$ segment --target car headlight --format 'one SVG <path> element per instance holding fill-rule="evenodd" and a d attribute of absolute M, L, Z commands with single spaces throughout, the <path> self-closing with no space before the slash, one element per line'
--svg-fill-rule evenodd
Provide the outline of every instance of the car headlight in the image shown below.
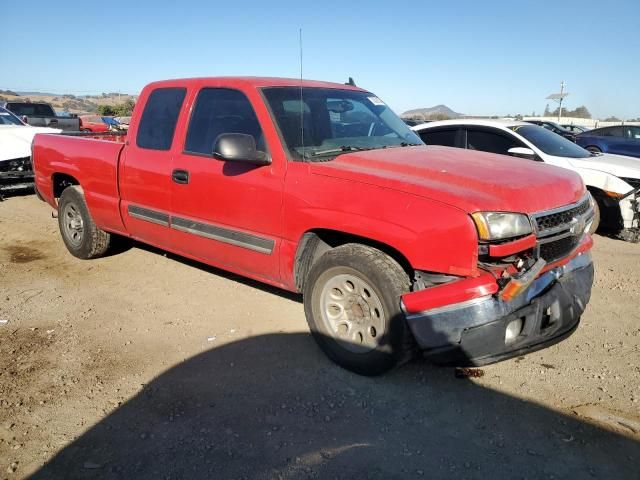
<path fill-rule="evenodd" d="M 533 232 L 530 220 L 526 215 L 517 213 L 491 212 L 477 212 L 472 215 L 480 239 L 486 241 L 506 239 L 529 234 Z"/>

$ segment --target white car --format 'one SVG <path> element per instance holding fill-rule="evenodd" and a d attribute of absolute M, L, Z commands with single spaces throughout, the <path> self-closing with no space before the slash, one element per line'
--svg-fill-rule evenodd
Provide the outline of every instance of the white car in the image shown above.
<path fill-rule="evenodd" d="M 36 133 L 61 133 L 60 129 L 30 126 L 24 123 L 17 117 L 0 106 L 0 199 L 3 192 L 31 187 L 33 183 L 33 169 L 31 163 L 31 143 Z"/>
<path fill-rule="evenodd" d="M 570 141 L 544 128 L 524 122 L 509 120 L 486 120 L 460 119 L 427 123 L 411 127 L 426 144 L 440 145 L 477 150 L 534 160 L 569 169 L 579 173 L 595 200 L 597 205 L 592 232 L 599 228 L 618 234 L 623 239 L 636 242 L 640 241 L 640 159 L 610 154 L 593 154 Z"/>

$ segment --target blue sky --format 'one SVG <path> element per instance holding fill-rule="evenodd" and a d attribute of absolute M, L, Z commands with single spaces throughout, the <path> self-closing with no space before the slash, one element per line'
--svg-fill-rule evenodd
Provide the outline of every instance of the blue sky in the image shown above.
<path fill-rule="evenodd" d="M 562 79 L 570 93 L 565 106 L 572 108 L 585 104 L 595 116 L 640 117 L 640 17 L 637 1 L 535 1 L 377 2 L 318 0 L 312 2 L 268 1 L 199 1 L 163 2 L 146 1 L 116 2 L 34 1 L 12 2 L 5 0 L 0 48 L 0 88 L 82 94 L 117 91 L 136 94 L 149 81 L 188 76 L 244 75 L 299 76 L 298 29 L 303 28 L 304 78 L 344 82 L 351 75 L 357 84 L 375 92 L 400 114 L 405 109 L 445 104 L 459 112 L 470 114 L 527 114 L 543 112 L 548 94 L 558 91 Z"/>

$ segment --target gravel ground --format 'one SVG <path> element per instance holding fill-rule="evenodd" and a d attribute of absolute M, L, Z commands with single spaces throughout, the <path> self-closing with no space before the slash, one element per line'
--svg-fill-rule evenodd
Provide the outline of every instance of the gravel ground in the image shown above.
<path fill-rule="evenodd" d="M 455 378 L 453 369 L 435 367 L 421 360 L 379 378 L 363 378 L 340 369 L 326 359 L 309 336 L 299 297 L 139 245 L 99 260 L 81 262 L 66 252 L 48 207 L 31 195 L 0 202 L 0 358 L 4 364 L 0 372 L 0 478 L 332 478 L 640 478 L 640 246 L 597 236 L 595 242 L 596 281 L 592 299 L 577 333 L 560 344 L 530 355 L 484 368 L 481 378 Z"/>

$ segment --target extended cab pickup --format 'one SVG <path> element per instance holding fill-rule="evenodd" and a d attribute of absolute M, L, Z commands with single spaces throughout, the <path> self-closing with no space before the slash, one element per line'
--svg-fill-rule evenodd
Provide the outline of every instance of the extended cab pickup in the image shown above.
<path fill-rule="evenodd" d="M 20 118 L 26 123 L 32 126 L 58 128 L 64 131 L 79 131 L 80 127 L 80 119 L 72 117 L 63 117 L 57 116 L 53 108 L 50 104 L 42 102 L 6 102 L 3 106 Z"/>
<path fill-rule="evenodd" d="M 303 295 L 305 312 L 312 334 L 328 356 L 342 366 L 362 374 L 378 374 L 411 358 L 419 350 L 443 364 L 480 365 L 536 350 L 564 339 L 576 329 L 590 296 L 593 276 L 589 230 L 594 205 L 578 174 L 559 168 L 491 154 L 443 147 L 427 147 L 378 97 L 358 87 L 321 82 L 266 78 L 205 78 L 156 82 L 145 87 L 134 110 L 127 137 L 83 138 L 37 134 L 33 147 L 37 191 L 57 211 L 60 231 L 67 248 L 74 256 L 88 260 L 106 253 L 113 234 L 128 237 Z"/>

